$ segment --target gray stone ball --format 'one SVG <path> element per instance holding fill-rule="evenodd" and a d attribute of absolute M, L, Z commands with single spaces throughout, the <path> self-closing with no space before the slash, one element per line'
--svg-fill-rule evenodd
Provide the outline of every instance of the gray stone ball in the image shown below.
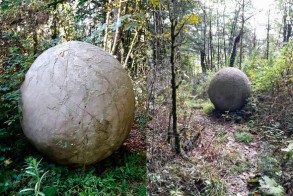
<path fill-rule="evenodd" d="M 129 134 L 134 118 L 134 112 L 135 106 L 133 86 L 130 78 L 119 62 L 108 53 L 96 46 L 86 43 L 75 41 L 71 41 L 51 48 L 41 54 L 35 61 L 30 68 L 21 87 L 21 101 L 23 116 L 21 124 L 25 135 L 39 151 L 43 153 L 54 161 L 64 165 L 86 165 L 95 163 L 109 156 L 120 147 Z"/>
<path fill-rule="evenodd" d="M 210 83 L 208 90 L 208 94 L 211 101 L 214 104 L 215 108 L 221 111 L 234 111 L 242 108 L 245 103 L 246 99 L 250 96 L 250 82 L 247 76 L 240 70 L 236 68 L 231 67 L 227 67 L 222 69 L 215 74 Z"/>

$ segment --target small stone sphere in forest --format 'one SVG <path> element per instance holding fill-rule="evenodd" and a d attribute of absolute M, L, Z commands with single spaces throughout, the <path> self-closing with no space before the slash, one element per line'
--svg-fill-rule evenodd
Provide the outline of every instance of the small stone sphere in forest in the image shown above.
<path fill-rule="evenodd" d="M 221 111 L 234 111 L 242 108 L 246 101 L 246 100 L 250 95 L 250 82 L 247 76 L 240 70 L 232 67 L 227 67 L 229 68 L 224 68 L 217 72 L 211 81 L 208 90 L 208 94 L 211 101 L 215 106 L 215 108 Z"/>
<path fill-rule="evenodd" d="M 75 41 L 71 41 L 48 49 L 39 56 L 32 65 L 26 74 L 25 79 L 21 87 L 21 101 L 23 117 L 21 122 L 24 133 L 27 138 L 38 150 L 57 163 L 65 165 L 86 165 L 95 163 L 109 156 L 120 147 L 129 134 L 134 118 L 134 110 L 135 106 L 133 86 L 130 78 L 119 62 L 108 53 L 96 46 L 86 43 Z"/>

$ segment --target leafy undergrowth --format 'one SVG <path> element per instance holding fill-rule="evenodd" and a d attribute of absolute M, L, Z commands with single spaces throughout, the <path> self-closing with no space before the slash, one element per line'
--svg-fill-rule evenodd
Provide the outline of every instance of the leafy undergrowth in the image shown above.
<path fill-rule="evenodd" d="M 19 145 L 10 146 L 9 151 L 14 153 L 6 153 L 6 158 L 1 160 L 0 171 L 0 195 L 35 195 L 39 192 L 43 192 L 46 196 L 55 195 L 137 195 L 141 196 L 146 195 L 146 147 L 144 141 L 143 132 L 139 130 L 134 125 L 129 137 L 120 149 L 108 158 L 94 165 L 80 168 L 61 166 L 53 163 L 49 160 L 45 159 L 28 144 L 24 138 L 18 140 Z M 2 151 L 5 146 L 1 145 Z"/>
<path fill-rule="evenodd" d="M 180 131 L 181 155 L 176 155 L 174 151 L 174 142 L 171 136 L 170 144 L 168 141 L 168 127 L 172 127 L 172 122 L 169 126 L 169 114 L 170 110 L 163 104 L 154 111 L 156 115 L 150 123 L 147 132 L 148 155 L 147 159 L 148 181 L 148 192 L 152 194 L 161 195 L 215 195 L 219 196 L 234 195 L 240 196 L 253 195 L 291 195 L 290 185 L 292 185 L 292 150 L 288 144 L 292 138 L 283 133 L 277 133 L 277 130 L 261 127 L 255 114 L 256 109 L 254 103 L 248 104 L 244 110 L 232 113 L 208 112 L 201 107 L 189 107 L 191 100 L 187 100 L 188 105 L 179 101 L 178 108 L 178 130 Z M 274 140 L 270 140 L 269 135 L 275 135 Z M 270 134 L 267 129 L 272 130 Z"/>

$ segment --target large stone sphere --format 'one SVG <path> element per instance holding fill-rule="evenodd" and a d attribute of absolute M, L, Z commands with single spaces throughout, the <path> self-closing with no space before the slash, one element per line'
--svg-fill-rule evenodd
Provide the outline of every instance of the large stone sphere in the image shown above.
<path fill-rule="evenodd" d="M 209 86 L 208 93 L 211 102 L 215 105 L 216 109 L 223 111 L 234 111 L 240 109 L 244 105 L 246 100 L 250 95 L 250 82 L 247 76 L 240 70 L 232 67 L 227 67 L 229 68 L 224 68 L 217 72 L 211 81 Z"/>
<path fill-rule="evenodd" d="M 101 160 L 107 157 L 120 147 L 128 135 L 132 125 L 134 117 L 134 95 L 132 83 L 128 75 L 117 60 L 108 53 L 93 45 L 86 43 L 76 41 L 72 41 L 51 48 L 47 50 L 38 57 L 30 68 L 26 75 L 25 80 L 21 87 L 23 115 L 22 126 L 25 135 L 39 151 L 43 153 L 56 162 L 65 165 L 83 165 L 92 164 Z"/>

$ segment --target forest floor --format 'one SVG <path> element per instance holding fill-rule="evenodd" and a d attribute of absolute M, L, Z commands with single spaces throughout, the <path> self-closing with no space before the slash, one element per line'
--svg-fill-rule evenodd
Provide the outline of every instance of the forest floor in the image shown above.
<path fill-rule="evenodd" d="M 7 159 L 0 159 L 0 195 L 33 195 L 32 191 L 27 191 L 27 193 L 18 193 L 22 190 L 33 187 L 37 181 L 34 173 L 31 177 L 28 172 L 36 172 L 41 175 L 46 174 L 41 182 L 41 191 L 46 195 L 140 195 L 144 196 L 146 192 L 146 153 L 145 134 L 135 123 L 130 132 L 129 136 L 120 148 L 110 156 L 104 160 L 92 165 L 81 167 L 76 167 L 64 166 L 56 164 L 44 157 L 31 145 L 27 141 L 22 134 L 14 142 L 5 143 L 0 140 L 0 150 L 5 150 Z M 34 171 L 28 171 L 28 168 L 34 166 L 34 162 L 39 162 Z"/>
<path fill-rule="evenodd" d="M 265 136 L 262 131 L 254 126 L 254 121 L 247 121 L 235 122 L 229 115 L 213 113 L 209 115 L 205 114 L 201 108 L 179 108 L 178 129 L 180 131 L 181 151 L 181 155 L 176 155 L 174 151 L 174 143 L 172 138 L 170 142 L 167 142 L 168 134 L 168 127 L 172 127 L 169 123 L 169 107 L 162 106 L 157 109 L 157 114 L 150 123 L 147 132 L 148 158 L 148 191 L 155 195 L 221 195 L 246 196 L 252 193 L 255 195 L 261 195 L 256 188 L 259 186 L 259 180 L 266 170 L 277 170 L 272 172 L 277 172 L 278 165 L 274 163 L 275 159 L 267 156 L 274 156 L 268 152 Z"/>

